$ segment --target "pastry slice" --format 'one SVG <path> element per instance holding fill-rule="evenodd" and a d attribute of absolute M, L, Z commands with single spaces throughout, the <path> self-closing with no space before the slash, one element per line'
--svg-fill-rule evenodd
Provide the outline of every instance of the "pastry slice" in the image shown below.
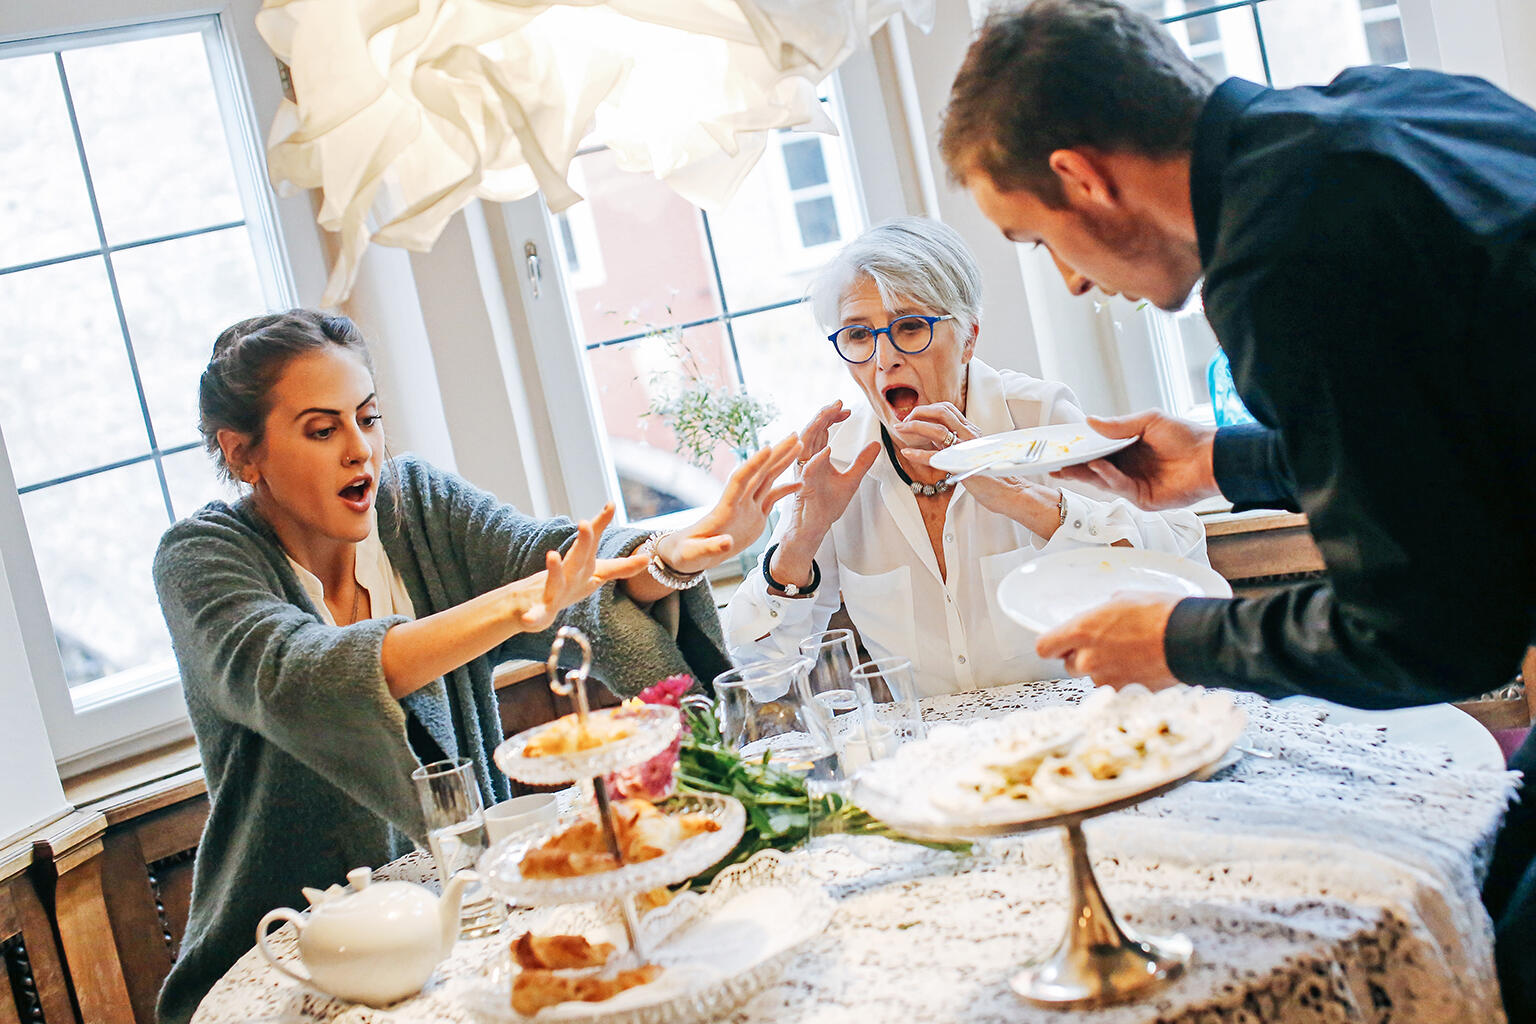
<path fill-rule="evenodd" d="M 525 932 L 512 942 L 511 951 L 515 962 L 524 969 L 568 969 L 602 967 L 616 948 L 612 943 L 591 943 L 582 935 L 537 936 L 530 932 Z"/>
<path fill-rule="evenodd" d="M 601 1002 L 629 989 L 654 981 L 663 972 L 660 966 L 646 964 L 634 969 L 622 971 L 608 978 L 591 975 L 580 977 L 558 974 L 548 969 L 524 969 L 513 979 L 511 1005 L 516 1012 L 525 1016 L 532 1016 L 545 1007 L 569 1001 Z"/>

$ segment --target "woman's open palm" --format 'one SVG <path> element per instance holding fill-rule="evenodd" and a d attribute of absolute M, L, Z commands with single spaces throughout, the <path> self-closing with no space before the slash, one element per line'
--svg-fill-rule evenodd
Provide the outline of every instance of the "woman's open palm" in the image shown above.
<path fill-rule="evenodd" d="M 795 434 L 775 444 L 758 450 L 733 472 L 718 503 L 698 522 L 689 528 L 667 536 L 659 543 L 658 552 L 667 565 L 684 574 L 696 573 L 719 564 L 752 544 L 764 531 L 770 509 L 782 498 L 798 489 L 798 482 L 774 486 L 774 482 L 800 453 L 800 442 Z"/>
<path fill-rule="evenodd" d="M 597 559 L 598 540 L 611 522 L 615 507 L 610 502 L 596 518 L 578 523 L 576 540 L 563 556 L 557 551 L 546 552 L 546 570 L 516 582 L 510 590 L 518 622 L 528 631 L 537 632 L 548 628 L 563 609 L 595 592 L 606 582 L 633 577 L 645 570 L 648 559 L 642 553 L 614 559 Z"/>

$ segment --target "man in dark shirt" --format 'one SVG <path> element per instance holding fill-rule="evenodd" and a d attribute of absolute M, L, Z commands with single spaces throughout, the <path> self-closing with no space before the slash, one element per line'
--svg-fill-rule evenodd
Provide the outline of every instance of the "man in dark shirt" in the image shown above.
<path fill-rule="evenodd" d="M 1120 598 L 1040 638 L 1038 651 L 1106 684 L 1187 682 L 1241 688 L 1276 697 L 1303 692 L 1362 707 L 1390 707 L 1471 698 L 1512 677 L 1536 627 L 1536 247 L 1536 113 L 1481 80 L 1385 68 L 1350 69 L 1326 86 L 1275 91 L 1234 79 L 1216 88 L 1155 23 L 1108 0 L 1041 0 L 1022 11 L 994 17 L 972 47 L 954 85 L 941 148 L 951 171 L 1010 240 L 1048 246 L 1074 293 L 1095 287 L 1179 309 L 1203 275 L 1206 313 L 1232 365 L 1236 388 L 1260 425 L 1215 430 L 1153 413 L 1094 423 L 1105 434 L 1142 438 L 1121 454 L 1062 475 L 1108 487 L 1150 508 L 1177 506 L 1220 493 L 1242 508 L 1275 507 L 1305 511 L 1329 578 L 1249 600 Z M 1528 800 L 1508 818 L 1485 896 L 1495 920 L 1500 976 L 1511 1020 L 1536 1020 L 1536 819 Z M 1512 765 L 1536 770 L 1536 738 Z"/>

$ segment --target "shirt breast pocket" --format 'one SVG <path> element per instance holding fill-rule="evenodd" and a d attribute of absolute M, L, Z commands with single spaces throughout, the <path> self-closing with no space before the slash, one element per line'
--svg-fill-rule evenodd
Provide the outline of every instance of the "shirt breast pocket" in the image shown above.
<path fill-rule="evenodd" d="M 1003 611 L 998 599 L 998 589 L 1004 578 L 1013 570 L 1024 563 L 1034 553 L 1024 549 L 1016 549 L 980 558 L 979 563 L 988 612 L 999 653 L 1005 659 L 1033 655 L 1037 634 L 1017 623 Z"/>
<path fill-rule="evenodd" d="M 862 641 L 870 656 L 876 658 L 896 655 L 916 659 L 916 636 L 910 566 L 901 566 L 888 572 L 868 575 L 856 573 L 840 565 L 839 578 L 842 597 Z"/>

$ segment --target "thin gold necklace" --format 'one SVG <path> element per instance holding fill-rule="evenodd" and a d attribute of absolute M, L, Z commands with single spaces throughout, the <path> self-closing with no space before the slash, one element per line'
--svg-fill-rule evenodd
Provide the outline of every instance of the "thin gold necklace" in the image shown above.
<path fill-rule="evenodd" d="M 358 617 L 360 604 L 360 597 L 362 588 L 354 579 L 354 599 L 351 610 L 348 625 L 354 624 L 358 621 Z"/>

